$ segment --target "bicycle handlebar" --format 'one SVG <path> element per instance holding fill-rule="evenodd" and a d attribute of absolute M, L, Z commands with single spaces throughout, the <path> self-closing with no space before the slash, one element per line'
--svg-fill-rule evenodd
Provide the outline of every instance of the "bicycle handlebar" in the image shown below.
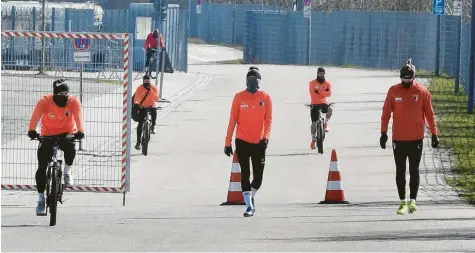
<path fill-rule="evenodd" d="M 51 140 L 55 141 L 66 140 L 70 142 L 72 142 L 79 141 L 79 140 L 75 138 L 76 137 L 72 134 L 66 134 L 68 135 L 58 136 L 39 136 L 36 138 L 30 140 L 37 140 L 41 142 L 42 142 L 46 140 Z"/>
<path fill-rule="evenodd" d="M 320 107 L 324 104 L 305 104 L 305 106 L 313 108 L 318 107 Z M 329 103 L 328 106 L 330 106 L 334 104 L 335 103 Z"/>

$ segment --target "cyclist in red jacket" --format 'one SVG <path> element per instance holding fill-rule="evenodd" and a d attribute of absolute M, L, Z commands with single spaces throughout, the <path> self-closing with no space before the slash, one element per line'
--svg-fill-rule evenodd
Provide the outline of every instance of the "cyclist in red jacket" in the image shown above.
<path fill-rule="evenodd" d="M 162 35 L 160 34 L 158 29 L 153 30 L 155 31 L 149 33 L 146 39 L 145 46 L 144 44 L 144 48 L 146 51 L 146 58 L 145 67 L 147 68 L 149 65 L 150 58 L 151 58 L 153 54 L 158 48 L 158 44 L 160 41 L 160 44 L 161 50 L 165 49 L 165 44 Z"/>

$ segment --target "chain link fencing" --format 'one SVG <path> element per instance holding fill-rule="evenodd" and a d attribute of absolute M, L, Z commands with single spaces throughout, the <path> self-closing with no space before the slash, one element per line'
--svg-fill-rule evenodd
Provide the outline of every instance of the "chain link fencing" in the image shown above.
<path fill-rule="evenodd" d="M 76 145 L 77 154 L 71 171 L 75 181 L 75 185 L 66 189 L 68 191 L 83 191 L 125 193 L 129 188 L 130 132 L 131 125 L 129 111 L 132 68 L 129 68 L 129 47 L 131 43 L 129 34 L 69 33 L 2 31 L 2 74 L 1 79 L 2 105 L 2 190 L 36 190 L 35 174 L 37 167 L 37 155 L 38 141 L 30 141 L 27 135 L 29 122 L 36 104 L 40 98 L 53 92 L 53 81 L 64 77 L 70 88 L 70 94 L 79 98 L 82 104 L 85 130 L 85 138 Z M 39 72 L 42 61 L 41 54 L 31 54 L 30 50 L 41 51 L 41 38 L 45 38 L 44 74 Z M 106 60 L 104 64 L 89 63 L 93 57 L 104 57 Z M 108 75 L 114 75 L 116 80 L 109 80 Z"/>

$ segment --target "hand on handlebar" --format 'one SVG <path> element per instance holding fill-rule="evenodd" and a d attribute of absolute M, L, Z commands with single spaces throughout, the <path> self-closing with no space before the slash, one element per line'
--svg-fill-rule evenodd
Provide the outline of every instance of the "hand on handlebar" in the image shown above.
<path fill-rule="evenodd" d="M 28 135 L 32 141 L 33 140 L 38 138 L 41 136 L 35 131 L 37 130 L 30 130 L 29 132 L 28 130 Z"/>

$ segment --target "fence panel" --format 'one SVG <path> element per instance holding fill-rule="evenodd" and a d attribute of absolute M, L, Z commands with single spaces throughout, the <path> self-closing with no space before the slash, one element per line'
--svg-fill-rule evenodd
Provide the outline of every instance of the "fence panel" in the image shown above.
<path fill-rule="evenodd" d="M 64 78 L 69 85 L 71 95 L 77 96 L 82 103 L 86 138 L 76 148 L 76 156 L 71 171 L 75 181 L 75 185 L 65 190 L 72 191 L 85 191 L 123 193 L 129 191 L 130 132 L 131 126 L 129 114 L 130 109 L 131 69 L 129 65 L 129 56 L 130 34 L 68 33 L 47 33 L 8 31 L 2 31 L 2 45 L 6 45 L 2 53 L 2 74 L 1 79 L 2 105 L 2 189 L 11 190 L 36 190 L 35 174 L 37 167 L 36 151 L 38 146 L 37 141 L 30 141 L 26 134 L 32 113 L 39 99 L 53 91 L 52 82 L 60 77 Z M 81 64 L 74 61 L 75 44 L 76 38 L 88 38 L 84 42 L 90 42 L 91 58 L 102 56 L 107 69 L 103 65 L 85 63 L 84 71 L 81 78 Z M 45 71 L 38 75 L 41 57 L 28 58 L 32 39 L 37 50 L 41 48 L 40 37 L 48 37 L 49 41 L 46 45 Z M 66 111 L 64 115 L 47 115 L 51 117 L 70 117 L 72 112 Z M 36 130 L 41 134 L 41 122 Z M 109 81 L 114 74 L 116 81 Z M 31 64 L 22 64 L 31 60 Z M 107 71 L 113 69 L 117 71 Z"/>
<path fill-rule="evenodd" d="M 174 70 L 179 71 L 187 72 L 188 68 L 187 58 L 188 36 L 188 12 L 185 10 L 181 10 L 177 7 L 169 7 L 167 11 L 167 26 L 164 31 L 164 35 L 167 52 L 168 54 Z"/>
<path fill-rule="evenodd" d="M 462 22 L 462 27 L 461 48 L 461 70 L 460 81 L 464 88 L 468 94 L 469 78 L 470 53 L 471 27 L 471 23 L 466 22 Z"/>

